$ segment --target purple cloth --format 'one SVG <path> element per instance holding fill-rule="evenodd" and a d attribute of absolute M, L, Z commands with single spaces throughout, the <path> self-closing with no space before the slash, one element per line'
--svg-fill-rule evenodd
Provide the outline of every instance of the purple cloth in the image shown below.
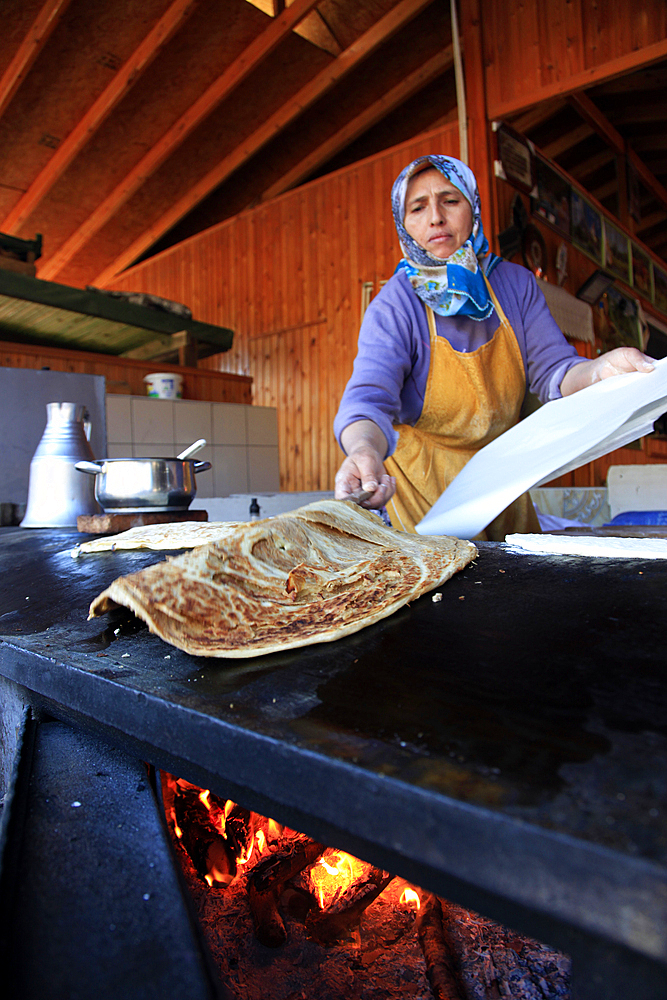
<path fill-rule="evenodd" d="M 338 442 L 345 427 L 357 420 L 369 419 L 380 427 L 389 443 L 388 455 L 395 450 L 398 438 L 392 424 L 403 423 L 414 425 L 421 415 L 430 360 L 430 340 L 425 307 L 413 290 L 404 272 L 397 272 L 370 303 L 362 322 L 353 373 L 346 387 L 334 423 L 334 432 Z M 585 361 L 567 341 L 554 320 L 531 271 L 503 260 L 491 274 L 489 281 L 516 336 L 522 354 L 528 387 L 543 402 L 560 397 L 560 384 L 565 374 L 573 365 Z M 491 339 L 500 323 L 495 310 L 487 320 L 476 321 L 468 317 L 435 317 L 437 334 L 445 337 L 457 352 L 472 352 Z"/>

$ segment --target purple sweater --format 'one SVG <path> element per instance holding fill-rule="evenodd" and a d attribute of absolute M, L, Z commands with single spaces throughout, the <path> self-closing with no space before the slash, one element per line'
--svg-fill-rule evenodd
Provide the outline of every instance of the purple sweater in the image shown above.
<path fill-rule="evenodd" d="M 388 455 L 394 451 L 399 436 L 392 425 L 400 423 L 415 424 L 421 415 L 430 361 L 430 340 L 425 307 L 413 290 L 405 273 L 401 271 L 393 276 L 370 303 L 362 322 L 353 373 L 346 387 L 334 424 L 334 432 L 339 442 L 342 431 L 353 421 L 369 419 L 380 427 L 389 443 Z M 490 284 L 517 338 L 524 364 L 528 388 L 543 402 L 560 397 L 560 384 L 565 374 L 573 365 L 585 361 L 566 340 L 553 318 L 532 273 L 519 265 L 502 261 L 490 275 Z M 437 334 L 445 337 L 457 352 L 472 352 L 491 339 L 500 323 L 495 310 L 487 320 L 479 322 L 466 317 L 435 317 Z"/>

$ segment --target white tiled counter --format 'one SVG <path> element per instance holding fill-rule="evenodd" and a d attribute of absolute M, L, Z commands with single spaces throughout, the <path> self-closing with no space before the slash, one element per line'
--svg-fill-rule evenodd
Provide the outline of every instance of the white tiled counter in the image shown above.
<path fill-rule="evenodd" d="M 199 438 L 205 438 L 209 443 L 195 458 L 212 462 L 213 469 L 197 476 L 197 494 L 198 498 L 227 496 L 234 494 L 273 492 L 279 489 L 277 412 L 275 408 L 226 403 L 185 400 L 165 400 L 146 397 L 108 394 L 106 398 L 107 414 L 107 457 L 172 457 Z"/>

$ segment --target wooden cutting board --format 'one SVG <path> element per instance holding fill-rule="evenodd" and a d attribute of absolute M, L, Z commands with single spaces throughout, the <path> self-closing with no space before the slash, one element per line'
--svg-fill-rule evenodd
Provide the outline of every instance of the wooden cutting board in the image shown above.
<path fill-rule="evenodd" d="M 112 513 L 93 515 L 82 515 L 77 517 L 77 530 L 82 533 L 99 534 L 115 534 L 132 528 L 146 525 L 188 521 L 208 521 L 208 512 L 204 510 L 183 510 L 185 511 L 162 512 L 128 513 L 124 514 Z"/>

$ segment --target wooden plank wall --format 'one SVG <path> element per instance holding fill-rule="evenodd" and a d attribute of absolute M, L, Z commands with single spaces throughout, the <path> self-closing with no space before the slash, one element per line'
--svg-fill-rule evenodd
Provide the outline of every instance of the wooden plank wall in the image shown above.
<path fill-rule="evenodd" d="M 158 371 L 175 371 L 183 376 L 183 397 L 189 399 L 250 404 L 252 394 L 252 380 L 246 376 L 178 366 L 161 363 L 140 361 L 89 352 L 3 342 L 0 345 L 0 367 L 45 369 L 106 376 L 106 391 L 111 394 L 146 395 L 144 376 Z"/>
<path fill-rule="evenodd" d="M 667 56 L 667 4 L 662 0 L 552 0 L 547 3 L 540 0 L 482 0 L 482 24 L 485 54 L 487 107 L 489 119 L 501 117 L 549 98 L 568 93 L 638 66 Z M 461 0 L 464 8 L 472 1 Z"/>
<path fill-rule="evenodd" d="M 432 151 L 458 156 L 458 126 L 447 126 L 315 181 L 216 226 L 126 272 L 113 288 L 149 292 L 189 304 L 196 318 L 235 330 L 233 350 L 199 362 L 203 366 L 253 377 L 254 404 L 278 408 L 281 490 L 293 491 L 330 489 L 342 455 L 333 437 L 332 423 L 356 353 L 363 283 L 372 281 L 375 292 L 392 275 L 400 255 L 389 203 L 391 184 L 402 168 L 415 157 Z"/>

